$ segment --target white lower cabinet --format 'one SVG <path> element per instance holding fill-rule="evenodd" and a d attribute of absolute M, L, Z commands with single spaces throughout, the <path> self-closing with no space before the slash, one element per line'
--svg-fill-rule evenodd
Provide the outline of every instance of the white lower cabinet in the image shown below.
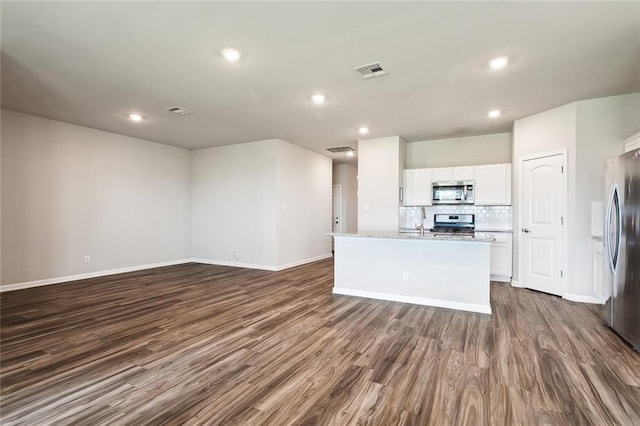
<path fill-rule="evenodd" d="M 491 281 L 507 282 L 511 282 L 512 274 L 512 232 L 479 232 L 475 234 L 479 236 L 493 237 L 496 240 L 491 243 L 490 266 Z"/>

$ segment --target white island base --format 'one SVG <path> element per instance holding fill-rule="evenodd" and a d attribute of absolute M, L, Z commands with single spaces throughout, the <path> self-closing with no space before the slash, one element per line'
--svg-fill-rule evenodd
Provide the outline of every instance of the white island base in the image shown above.
<path fill-rule="evenodd" d="M 353 234 L 335 234 L 335 268 L 333 293 L 338 294 L 424 305 L 491 314 L 490 297 L 490 239 L 414 237 L 401 234 L 389 235 Z"/>

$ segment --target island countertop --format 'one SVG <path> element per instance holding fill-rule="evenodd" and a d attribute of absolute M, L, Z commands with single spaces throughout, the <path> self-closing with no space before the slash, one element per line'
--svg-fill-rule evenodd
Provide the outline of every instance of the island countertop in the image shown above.
<path fill-rule="evenodd" d="M 385 239 L 414 240 L 439 241 L 449 241 L 479 243 L 490 243 L 496 240 L 492 237 L 451 234 L 441 234 L 425 232 L 424 236 L 420 236 L 420 234 L 416 232 L 373 231 L 362 231 L 355 233 L 329 233 L 327 234 L 336 237 L 376 238 Z"/>
<path fill-rule="evenodd" d="M 464 235 L 436 234 L 427 233 L 422 237 L 416 233 L 405 233 L 376 231 L 362 232 L 355 233 L 334 233 L 334 294 L 371 298 L 478 312 L 490 314 L 490 254 L 493 237 Z"/>

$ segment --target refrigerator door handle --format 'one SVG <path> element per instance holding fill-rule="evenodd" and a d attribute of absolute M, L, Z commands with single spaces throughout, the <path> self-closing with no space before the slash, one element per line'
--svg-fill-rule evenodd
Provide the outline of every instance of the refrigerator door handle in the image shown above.
<path fill-rule="evenodd" d="M 613 184 L 609 192 L 609 196 L 605 218 L 604 223 L 605 221 L 604 237 L 605 247 L 606 251 L 607 263 L 611 271 L 613 272 L 613 266 L 611 260 L 611 246 L 610 229 L 611 217 L 613 194 Z"/>
<path fill-rule="evenodd" d="M 616 241 L 615 250 L 615 257 L 613 262 L 616 272 L 618 268 L 622 239 L 622 208 L 619 197 L 618 187 L 615 185 L 616 202 L 614 203 L 616 207 L 617 223 Z"/>
<path fill-rule="evenodd" d="M 608 263 L 612 273 L 615 273 L 618 261 L 618 252 L 619 250 L 621 226 L 620 221 L 620 203 L 615 201 L 618 199 L 618 190 L 615 184 L 611 188 L 605 223 L 605 232 Z M 615 212 L 617 221 L 617 228 L 615 234 L 616 241 L 612 242 L 611 225 L 611 218 Z M 616 211 L 614 212 L 614 205 Z"/>

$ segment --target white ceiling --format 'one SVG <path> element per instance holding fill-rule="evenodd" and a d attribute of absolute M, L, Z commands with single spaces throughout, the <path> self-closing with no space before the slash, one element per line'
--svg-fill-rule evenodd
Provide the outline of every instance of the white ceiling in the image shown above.
<path fill-rule="evenodd" d="M 578 100 L 640 91 L 640 2 L 449 2 L 339 2 L 233 3 L 211 2 L 2 2 L 2 107 L 189 149 L 277 138 L 338 158 L 345 154 L 331 155 L 324 148 L 356 144 L 358 126 L 370 126 L 370 137 L 399 135 L 410 141 L 511 131 L 513 120 Z M 379 60 L 391 75 L 363 81 L 351 68 Z M 233 45 L 244 53 L 240 63 L 230 64 L 221 58 L 220 49 Z M 512 64 L 500 72 L 491 71 L 486 62 L 499 55 L 509 55 Z M 195 114 L 182 118 L 164 109 L 176 105 L 192 110 Z M 308 97 L 318 90 L 328 97 L 323 106 L 312 105 Z M 136 110 L 148 118 L 140 123 L 129 122 L 123 115 Z M 503 117 L 493 120 L 485 116 L 492 107 L 505 111 Z"/>

